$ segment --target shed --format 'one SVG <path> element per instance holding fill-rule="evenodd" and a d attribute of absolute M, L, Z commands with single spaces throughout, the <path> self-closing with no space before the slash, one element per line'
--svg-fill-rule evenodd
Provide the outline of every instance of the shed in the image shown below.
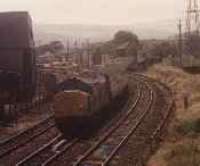
<path fill-rule="evenodd" d="M 9 48 L 13 49 L 14 48 L 33 48 L 34 46 L 33 36 L 32 27 L 32 22 L 31 18 L 28 13 L 29 12 L 23 11 L 21 12 L 8 12 L 0 13 L 0 49 L 4 49 Z"/>
<path fill-rule="evenodd" d="M 35 76 L 36 74 L 34 44 L 32 26 L 32 21 L 30 16 L 28 12 L 24 11 L 19 11 L 21 12 L 1 12 L 0 15 L 0 70 L 9 73 L 9 72 L 14 73 L 21 76 L 20 81 L 22 84 L 20 93 L 23 94 L 24 98 L 28 98 L 29 95 L 31 97 L 34 91 L 36 85 L 36 81 Z"/>
<path fill-rule="evenodd" d="M 5 13 L 0 13 L 0 69 L 23 73 L 26 72 L 30 72 L 30 71 L 32 67 L 35 63 L 35 58 L 33 54 L 34 42 L 33 38 L 32 25 L 31 17 L 29 16 L 28 12 L 3 12 Z"/>

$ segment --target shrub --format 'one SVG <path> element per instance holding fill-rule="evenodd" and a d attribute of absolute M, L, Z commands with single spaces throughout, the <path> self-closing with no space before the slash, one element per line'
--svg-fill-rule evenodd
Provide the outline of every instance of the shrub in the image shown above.
<path fill-rule="evenodd" d="M 200 117 L 199 119 L 193 120 L 188 120 L 183 122 L 177 127 L 177 131 L 183 135 L 188 134 L 196 134 L 200 133 Z"/>

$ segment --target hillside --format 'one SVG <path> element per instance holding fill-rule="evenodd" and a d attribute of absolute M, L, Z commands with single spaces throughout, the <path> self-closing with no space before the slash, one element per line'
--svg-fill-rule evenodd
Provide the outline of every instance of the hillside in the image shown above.
<path fill-rule="evenodd" d="M 175 34 L 177 30 L 176 25 L 176 21 L 172 20 L 163 20 L 165 21 L 145 22 L 139 22 L 134 24 L 126 25 L 95 25 L 73 24 L 35 24 L 34 27 L 34 34 L 37 45 L 39 43 L 43 44 L 53 40 L 61 40 L 66 41 L 67 38 L 74 39 L 80 39 L 84 40 L 89 38 L 91 42 L 101 41 L 105 41 L 110 40 L 117 31 L 122 30 L 126 30 L 131 31 L 135 33 L 139 36 L 140 39 L 164 39 L 174 35 Z"/>

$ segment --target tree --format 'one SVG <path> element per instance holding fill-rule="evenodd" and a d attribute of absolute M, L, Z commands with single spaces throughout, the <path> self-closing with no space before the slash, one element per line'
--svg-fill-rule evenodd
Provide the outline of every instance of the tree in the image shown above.
<path fill-rule="evenodd" d="M 114 36 L 113 42 L 119 44 L 126 42 L 135 42 L 135 44 L 139 44 L 139 41 L 137 35 L 134 34 L 134 33 L 127 31 L 118 31 Z"/>
<path fill-rule="evenodd" d="M 132 55 L 136 57 L 139 47 L 139 41 L 137 35 L 134 34 L 134 33 L 127 31 L 118 31 L 114 36 L 114 38 L 112 42 L 114 47 L 115 52 L 114 53 L 114 54 L 118 54 L 120 56 L 128 56 Z"/>

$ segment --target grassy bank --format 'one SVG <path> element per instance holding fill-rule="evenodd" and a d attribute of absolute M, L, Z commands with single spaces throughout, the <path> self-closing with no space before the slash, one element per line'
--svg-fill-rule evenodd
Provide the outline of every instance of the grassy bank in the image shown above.
<path fill-rule="evenodd" d="M 178 68 L 162 64 L 158 64 L 151 67 L 146 74 L 153 78 L 157 79 L 166 84 L 172 89 L 176 105 L 176 111 L 175 116 L 169 128 L 169 133 L 167 137 L 163 143 L 162 143 L 161 147 L 157 152 L 151 159 L 148 165 L 153 166 L 200 166 L 200 74 L 195 75 L 189 74 L 185 72 Z"/>

